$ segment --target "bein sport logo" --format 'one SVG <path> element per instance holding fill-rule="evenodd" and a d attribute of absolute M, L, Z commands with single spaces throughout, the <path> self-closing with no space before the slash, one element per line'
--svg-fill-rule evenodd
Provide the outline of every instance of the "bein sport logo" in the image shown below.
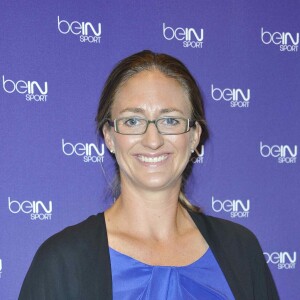
<path fill-rule="evenodd" d="M 202 164 L 204 161 L 204 151 L 205 153 L 204 145 L 201 145 L 201 147 L 200 154 L 197 150 L 196 152 L 197 156 L 195 157 L 192 156 L 190 159 L 190 161 L 194 164 Z"/>
<path fill-rule="evenodd" d="M 20 94 L 26 94 L 25 99 L 29 102 L 33 101 L 34 102 L 45 102 L 47 101 L 48 87 L 48 83 L 44 81 L 44 88 L 41 87 L 43 86 L 36 81 L 31 81 L 19 80 L 15 82 L 13 80 L 9 79 L 5 79 L 5 78 L 4 74 L 2 77 L 3 81 L 3 88 L 5 92 L 11 94 L 15 92 L 19 93 Z"/>
<path fill-rule="evenodd" d="M 178 41 L 182 41 L 183 43 L 183 47 L 188 48 L 188 47 L 195 48 L 202 48 L 203 46 L 204 32 L 203 28 L 202 30 L 201 28 L 199 33 L 193 28 L 185 28 L 179 27 L 175 29 L 169 26 L 168 28 L 164 22 L 163 24 L 163 35 L 165 39 L 169 41 L 174 39 Z"/>
<path fill-rule="evenodd" d="M 289 252 L 283 251 L 285 252 L 271 252 L 273 253 L 264 252 L 264 255 L 267 263 L 270 264 L 276 265 L 278 269 L 295 269 L 296 265 L 297 258 L 297 254 L 294 250 L 293 254 L 287 253 Z"/>
<path fill-rule="evenodd" d="M 246 92 L 239 88 L 235 88 L 231 89 L 230 88 L 226 88 L 223 90 L 219 88 L 214 87 L 212 83 L 211 88 L 211 96 L 213 100 L 218 101 L 223 100 L 227 102 L 230 102 L 230 106 L 233 107 L 243 108 L 247 108 L 249 107 L 250 99 L 250 89 L 247 89 Z"/>
<path fill-rule="evenodd" d="M 82 156 L 84 162 L 102 163 L 103 161 L 105 151 L 105 149 L 103 142 L 101 146 L 101 150 L 93 143 L 79 143 L 73 144 L 62 139 L 62 149 L 63 153 L 67 156 L 71 156 L 75 155 L 78 156 Z"/>
<path fill-rule="evenodd" d="M 249 217 L 250 207 L 250 199 L 246 200 L 246 203 L 239 199 L 237 200 L 230 200 L 228 199 L 223 201 L 216 199 L 212 195 L 212 207 L 213 211 L 218 213 L 222 211 L 229 213 L 231 218 L 247 218 Z"/>
<path fill-rule="evenodd" d="M 270 157 L 276 158 L 278 159 L 278 163 L 296 163 L 297 157 L 297 145 L 294 145 L 294 149 L 292 151 L 292 147 L 291 147 L 287 145 L 274 145 L 270 146 L 265 144 L 265 146 L 261 140 L 260 142 L 260 152 L 261 156 L 265 158 Z"/>
<path fill-rule="evenodd" d="M 75 21 L 69 22 L 65 20 L 60 20 L 60 16 L 57 17 L 58 21 L 58 28 L 59 32 L 65 35 L 70 33 L 76 35 L 80 35 L 80 42 L 96 43 L 100 43 L 101 36 L 102 32 L 102 28 L 101 23 L 98 23 L 98 32 L 95 28 L 91 23 L 92 22 L 81 22 Z"/>
<path fill-rule="evenodd" d="M 292 33 L 288 32 L 275 32 L 273 33 L 266 31 L 265 32 L 263 28 L 261 28 L 261 40 L 263 44 L 267 45 L 272 43 L 279 46 L 280 51 L 296 52 L 298 51 L 299 39 L 299 33 L 298 33 L 293 37 Z"/>
<path fill-rule="evenodd" d="M 47 206 L 41 201 L 30 201 L 26 200 L 22 202 L 20 202 L 16 200 L 12 200 L 11 197 L 8 197 L 8 207 L 10 212 L 14 214 L 22 213 L 26 214 L 30 214 L 31 220 L 51 220 L 52 214 L 52 201 L 49 201 L 48 205 L 48 209 Z"/>

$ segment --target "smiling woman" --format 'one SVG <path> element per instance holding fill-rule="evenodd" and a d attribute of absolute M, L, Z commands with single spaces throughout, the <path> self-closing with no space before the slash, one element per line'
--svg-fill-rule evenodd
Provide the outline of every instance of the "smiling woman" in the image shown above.
<path fill-rule="evenodd" d="M 276 288 L 257 239 L 249 230 L 231 222 L 203 215 L 184 195 L 184 184 L 189 172 L 189 161 L 208 136 L 201 96 L 196 82 L 185 66 L 178 60 L 166 54 L 157 54 L 150 51 L 142 51 L 122 60 L 114 69 L 108 78 L 103 90 L 96 119 L 98 132 L 104 138 L 106 146 L 114 155 L 118 169 L 119 188 L 114 204 L 106 211 L 90 218 L 77 225 L 68 228 L 48 239 L 39 249 L 26 276 L 19 299 L 23 300 L 34 299 L 141 299 L 145 300 L 162 299 L 252 299 L 278 299 Z"/>

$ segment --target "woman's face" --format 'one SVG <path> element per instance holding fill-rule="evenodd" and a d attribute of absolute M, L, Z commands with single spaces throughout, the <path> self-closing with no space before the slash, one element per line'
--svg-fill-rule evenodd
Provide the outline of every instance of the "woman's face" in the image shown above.
<path fill-rule="evenodd" d="M 103 130 L 106 144 L 110 150 L 114 151 L 120 170 L 121 186 L 127 183 L 139 188 L 151 190 L 162 190 L 167 188 L 181 185 L 181 176 L 189 160 L 192 150 L 198 145 L 201 133 L 201 129 L 198 124 L 188 132 L 177 135 L 161 135 L 152 122 L 145 133 L 141 135 L 123 135 L 114 131 L 113 128 L 106 125 Z M 111 111 L 111 120 L 127 117 L 141 117 L 150 120 L 168 116 L 176 117 L 191 118 L 191 105 L 185 91 L 178 82 L 174 79 L 168 77 L 156 70 L 151 71 L 142 71 L 127 81 L 121 87 L 117 93 Z"/>

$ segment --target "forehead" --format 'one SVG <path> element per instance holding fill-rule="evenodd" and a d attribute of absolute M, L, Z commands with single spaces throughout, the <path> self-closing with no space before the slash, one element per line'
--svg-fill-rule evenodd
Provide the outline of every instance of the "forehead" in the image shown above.
<path fill-rule="evenodd" d="M 168 77 L 156 69 L 149 71 L 143 71 L 135 75 L 123 84 L 116 93 L 111 112 L 112 117 L 116 117 L 122 112 L 126 111 L 126 109 L 132 109 L 136 108 L 140 111 L 144 111 L 145 113 L 153 116 L 159 114 L 159 112 L 168 110 L 173 111 L 177 110 L 187 117 L 191 114 L 191 105 L 186 91 L 176 79 Z"/>

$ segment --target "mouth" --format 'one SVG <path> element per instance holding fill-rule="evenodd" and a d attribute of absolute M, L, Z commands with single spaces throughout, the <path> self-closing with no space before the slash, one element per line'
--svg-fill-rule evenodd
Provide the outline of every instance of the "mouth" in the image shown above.
<path fill-rule="evenodd" d="M 145 163 L 158 163 L 163 161 L 167 159 L 168 155 L 164 154 L 164 155 L 157 156 L 155 157 L 151 157 L 142 155 L 138 155 L 137 158 L 141 161 Z"/>

